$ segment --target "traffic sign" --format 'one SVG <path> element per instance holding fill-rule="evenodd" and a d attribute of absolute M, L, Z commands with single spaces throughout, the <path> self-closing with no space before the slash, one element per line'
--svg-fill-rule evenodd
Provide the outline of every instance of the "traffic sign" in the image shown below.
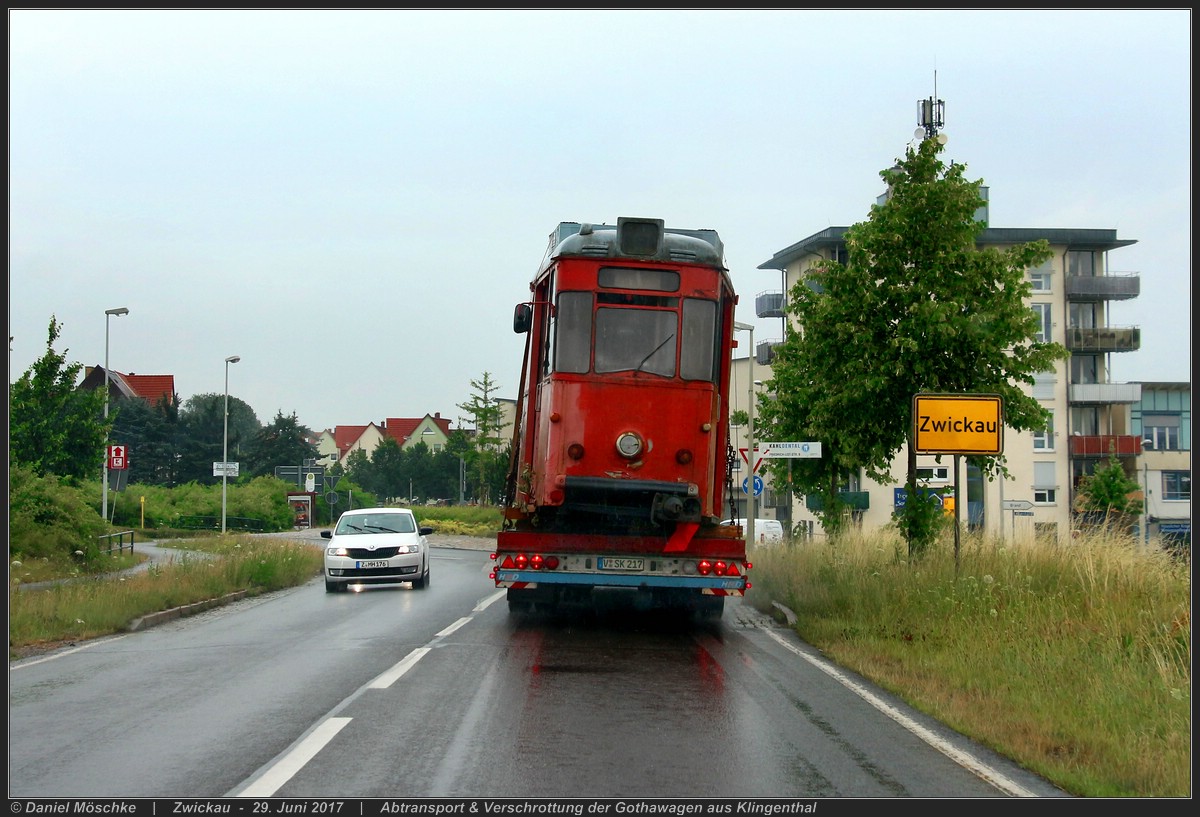
<path fill-rule="evenodd" d="M 1003 453 L 1003 421 L 1002 398 L 998 395 L 968 394 L 916 394 L 913 398 L 913 432 L 915 452 L 921 454 L 946 454 L 997 455 Z"/>
<path fill-rule="evenodd" d="M 753 486 L 754 496 L 757 497 L 761 495 L 764 489 L 764 482 L 761 476 L 755 475 L 753 478 Z M 749 493 L 749 476 L 743 480 L 742 485 L 743 493 Z"/>
<path fill-rule="evenodd" d="M 765 458 L 822 458 L 822 443 L 814 441 L 808 442 L 765 442 L 760 444 L 760 454 Z"/>
<path fill-rule="evenodd" d="M 239 477 L 239 471 L 240 463 L 236 462 L 228 462 L 224 463 L 218 462 L 213 462 L 213 476 Z"/>
<path fill-rule="evenodd" d="M 751 472 L 756 474 L 763 460 L 767 455 L 766 449 L 756 447 L 757 460 L 753 465 Z M 739 448 L 739 452 L 744 462 L 750 464 L 747 448 Z"/>
<path fill-rule="evenodd" d="M 127 451 L 125 445 L 110 445 L 108 448 L 108 468 L 111 470 L 122 470 L 128 467 Z"/>
<path fill-rule="evenodd" d="M 1014 511 L 1029 510 L 1034 507 L 1032 502 L 1025 500 L 1005 500 L 1001 502 L 1001 510 L 1010 510 Z"/>

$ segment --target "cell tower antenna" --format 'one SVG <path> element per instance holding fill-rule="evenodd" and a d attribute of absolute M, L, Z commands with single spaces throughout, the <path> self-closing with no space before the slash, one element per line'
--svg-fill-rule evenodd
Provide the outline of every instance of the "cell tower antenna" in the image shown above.
<path fill-rule="evenodd" d="M 934 91 L 932 96 L 927 99 L 918 101 L 918 122 L 920 126 L 918 136 L 923 130 L 924 138 L 938 138 L 939 130 L 944 127 L 944 120 L 945 102 L 937 97 L 937 73 L 935 68 L 934 75 Z M 940 140 L 945 143 L 944 135 Z"/>

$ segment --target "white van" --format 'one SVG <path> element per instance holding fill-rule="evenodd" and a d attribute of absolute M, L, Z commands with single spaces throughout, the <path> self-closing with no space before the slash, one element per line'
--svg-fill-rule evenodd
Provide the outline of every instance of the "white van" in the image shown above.
<path fill-rule="evenodd" d="M 773 519 L 755 518 L 754 523 L 754 536 L 760 545 L 768 545 L 784 542 L 784 530 L 781 522 Z M 741 526 L 745 534 L 746 522 L 744 518 L 722 520 L 721 525 L 734 525 Z"/>

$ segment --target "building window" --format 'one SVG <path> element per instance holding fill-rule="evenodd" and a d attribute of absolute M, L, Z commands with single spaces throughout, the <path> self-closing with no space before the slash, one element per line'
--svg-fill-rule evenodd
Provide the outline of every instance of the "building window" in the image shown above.
<path fill-rule="evenodd" d="M 1042 400 L 1051 400 L 1055 399 L 1055 389 L 1057 380 L 1055 371 L 1051 370 L 1046 372 L 1035 373 L 1034 378 L 1034 383 L 1032 387 L 1032 395 L 1035 399 Z"/>
<path fill-rule="evenodd" d="M 1051 292 L 1052 270 L 1052 259 L 1047 259 L 1039 267 L 1028 270 L 1028 276 L 1032 286 L 1032 292 Z"/>
<path fill-rule="evenodd" d="M 916 479 L 919 484 L 942 483 L 948 483 L 950 478 L 949 473 L 949 466 L 943 465 L 925 466 L 918 466 L 916 469 Z"/>
<path fill-rule="evenodd" d="M 1162 495 L 1164 500 L 1190 501 L 1190 471 L 1163 471 L 1162 476 Z"/>
<path fill-rule="evenodd" d="M 1090 251 L 1068 251 L 1066 255 L 1068 276 L 1081 276 L 1092 277 L 1096 275 L 1094 253 Z"/>
<path fill-rule="evenodd" d="M 1176 414 L 1145 414 L 1142 421 L 1143 429 L 1143 438 L 1150 440 L 1152 444 L 1144 444 L 1146 448 L 1156 450 L 1180 450 L 1180 416 Z"/>
<path fill-rule="evenodd" d="M 1033 501 L 1038 504 L 1052 504 L 1056 502 L 1056 491 L 1057 485 L 1055 473 L 1055 464 L 1051 462 L 1034 462 Z"/>
<path fill-rule="evenodd" d="M 1033 432 L 1033 447 L 1035 451 L 1054 451 L 1054 420 L 1053 411 L 1050 411 L 1045 431 L 1037 431 Z"/>
<path fill-rule="evenodd" d="M 1035 336 L 1036 341 L 1042 343 L 1049 342 L 1051 338 L 1052 320 L 1052 304 L 1036 303 L 1031 305 L 1031 308 L 1037 317 L 1039 324 L 1039 328 Z"/>

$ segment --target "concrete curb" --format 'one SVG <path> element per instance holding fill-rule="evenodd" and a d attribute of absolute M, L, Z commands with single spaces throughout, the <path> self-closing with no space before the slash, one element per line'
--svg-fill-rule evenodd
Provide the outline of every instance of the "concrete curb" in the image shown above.
<path fill-rule="evenodd" d="M 788 625 L 791 626 L 795 624 L 797 620 L 795 613 L 779 602 L 772 602 L 772 607 L 781 614 L 783 615 Z"/>
<path fill-rule="evenodd" d="M 243 590 L 228 594 L 220 598 L 207 600 L 150 614 L 137 618 L 127 626 L 126 631 L 135 632 L 179 618 L 197 614 L 217 606 L 227 604 L 245 597 L 249 591 Z"/>

